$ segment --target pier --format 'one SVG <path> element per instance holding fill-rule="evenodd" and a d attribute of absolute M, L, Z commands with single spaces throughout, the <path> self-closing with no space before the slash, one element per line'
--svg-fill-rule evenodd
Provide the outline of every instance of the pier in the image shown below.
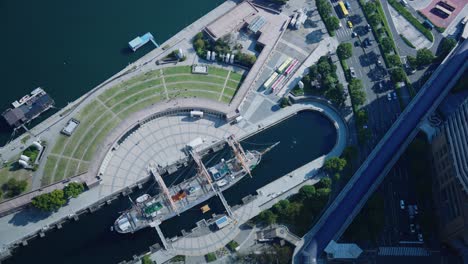
<path fill-rule="evenodd" d="M 139 36 L 135 38 L 128 43 L 129 47 L 135 52 L 138 49 L 146 44 L 146 43 L 151 42 L 157 47 L 159 47 L 159 46 L 156 42 L 153 36 L 150 32 L 149 32 L 140 37 L 141 36 Z"/>

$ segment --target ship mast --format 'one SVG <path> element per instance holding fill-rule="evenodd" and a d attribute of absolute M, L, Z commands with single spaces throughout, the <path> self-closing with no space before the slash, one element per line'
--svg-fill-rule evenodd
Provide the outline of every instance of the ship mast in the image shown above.
<path fill-rule="evenodd" d="M 242 147 L 239 142 L 235 139 L 233 135 L 231 135 L 226 140 L 228 144 L 233 150 L 233 152 L 236 158 L 244 170 L 248 173 L 251 178 L 252 176 L 251 171 L 246 161 L 246 155 Z"/>
<path fill-rule="evenodd" d="M 161 188 L 163 194 L 166 198 L 173 211 L 177 213 L 178 215 L 178 210 L 176 205 L 173 201 L 168 189 L 161 176 L 156 170 L 154 167 L 154 166 L 149 165 L 148 168 L 148 169 L 151 173 L 155 179 L 158 184 Z"/>

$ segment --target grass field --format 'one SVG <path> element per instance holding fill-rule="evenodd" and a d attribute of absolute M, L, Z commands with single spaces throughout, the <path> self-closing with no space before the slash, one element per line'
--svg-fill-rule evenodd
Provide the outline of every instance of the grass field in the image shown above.
<path fill-rule="evenodd" d="M 81 122 L 70 138 L 60 134 L 52 148 L 52 153 L 59 156 L 48 156 L 44 170 L 43 185 L 85 172 L 98 149 L 108 134 L 124 119 L 136 112 L 166 99 L 166 88 L 169 98 L 186 98 L 191 97 L 202 98 L 229 103 L 232 99 L 238 88 L 243 75 L 220 68 L 209 67 L 209 75 L 191 74 L 191 66 L 180 66 L 163 69 L 163 77 L 160 70 L 151 71 L 134 77 L 126 81 L 117 84 L 100 94 L 97 99 L 90 102 L 73 117 Z M 162 78 L 164 78 L 165 87 L 163 83 Z"/>

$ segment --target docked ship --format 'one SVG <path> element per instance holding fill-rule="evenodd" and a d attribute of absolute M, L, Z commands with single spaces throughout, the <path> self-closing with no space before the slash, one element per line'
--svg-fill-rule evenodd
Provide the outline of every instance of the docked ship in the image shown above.
<path fill-rule="evenodd" d="M 12 126 L 16 128 L 24 124 L 29 122 L 40 115 L 42 113 L 53 107 L 54 101 L 42 88 L 38 87 L 29 94 L 24 96 L 20 99 L 12 103 L 12 107 L 3 112 L 2 116 L 10 126 Z"/>
<path fill-rule="evenodd" d="M 278 143 L 261 152 L 254 150 L 246 151 L 233 149 L 235 156 L 227 161 L 223 159 L 215 165 L 206 169 L 196 153 L 191 153 L 199 168 L 198 172 L 195 176 L 188 179 L 177 185 L 166 187 L 162 181 L 159 174 L 153 169 L 151 172 L 158 182 L 161 188 L 161 192 L 157 195 L 153 197 L 147 194 L 142 195 L 135 200 L 131 208 L 123 213 L 114 223 L 114 230 L 120 233 L 132 233 L 149 226 L 153 224 L 159 224 L 164 221 L 182 213 L 187 210 L 207 200 L 216 195 L 223 199 L 220 193 L 230 188 L 251 172 L 261 161 L 262 155 L 278 144 Z M 238 147 L 241 148 L 239 143 Z"/>

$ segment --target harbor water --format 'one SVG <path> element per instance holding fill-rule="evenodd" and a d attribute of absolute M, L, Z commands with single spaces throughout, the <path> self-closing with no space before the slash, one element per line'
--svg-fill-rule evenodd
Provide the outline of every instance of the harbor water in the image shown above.
<path fill-rule="evenodd" d="M 126 0 L 98 1 L 87 0 L 71 1 L 46 0 L 42 1 L 22 1 L 6 0 L 0 2 L 0 28 L 3 36 L 0 42 L 0 55 L 2 62 L 0 66 L 1 88 L 0 113 L 10 107 L 10 103 L 29 93 L 38 86 L 43 87 L 55 101 L 57 108 L 63 108 L 67 103 L 76 99 L 151 50 L 155 46 L 149 43 L 134 53 L 128 46 L 129 41 L 150 31 L 158 43 L 162 43 L 176 33 L 223 2 L 223 0 L 210 0 L 196 1 L 184 0 L 162 1 L 141 0 L 136 2 Z M 12 129 L 0 117 L 0 146 L 4 145 L 11 137 Z M 53 109 L 42 115 L 36 123 L 50 115 L 58 109 Z"/>
<path fill-rule="evenodd" d="M 44 238 L 36 238 L 30 241 L 28 246 L 22 246 L 14 250 L 12 258 L 6 260 L 5 263 L 82 263 L 86 262 L 97 263 L 115 263 L 125 260 L 131 260 L 134 256 L 148 251 L 150 246 L 160 241 L 154 228 L 146 228 L 133 234 L 120 234 L 109 230 L 122 211 L 130 207 L 130 200 L 126 197 L 121 197 L 108 205 L 104 206 L 96 212 L 80 216 L 80 220 L 65 224 L 62 229 L 48 232 Z M 253 178 L 247 176 L 238 183 L 224 192 L 224 196 L 230 205 L 240 204 L 242 198 L 250 194 L 255 194 L 256 190 L 295 169 L 329 152 L 335 144 L 337 137 L 337 132 L 331 121 L 317 112 L 304 111 L 262 132 L 244 140 L 242 144 L 245 149 L 263 149 L 277 141 L 281 143 L 263 156 L 261 162 L 253 171 Z M 208 219 L 214 213 L 221 214 L 224 210 L 218 197 L 212 199 L 162 223 L 161 228 L 165 236 L 169 238 L 181 234 L 182 229 L 188 231 L 195 227 L 195 223 L 203 218 Z M 190 166 L 165 177 L 167 184 L 180 181 L 185 177 L 189 177 L 194 174 L 194 169 Z M 230 151 L 222 150 L 203 159 L 209 164 L 214 164 L 225 155 L 229 157 Z M 142 189 L 130 195 L 134 198 L 146 192 L 153 193 L 157 192 L 155 184 L 150 180 Z M 202 214 L 199 207 L 207 203 L 211 209 L 210 213 Z"/>

